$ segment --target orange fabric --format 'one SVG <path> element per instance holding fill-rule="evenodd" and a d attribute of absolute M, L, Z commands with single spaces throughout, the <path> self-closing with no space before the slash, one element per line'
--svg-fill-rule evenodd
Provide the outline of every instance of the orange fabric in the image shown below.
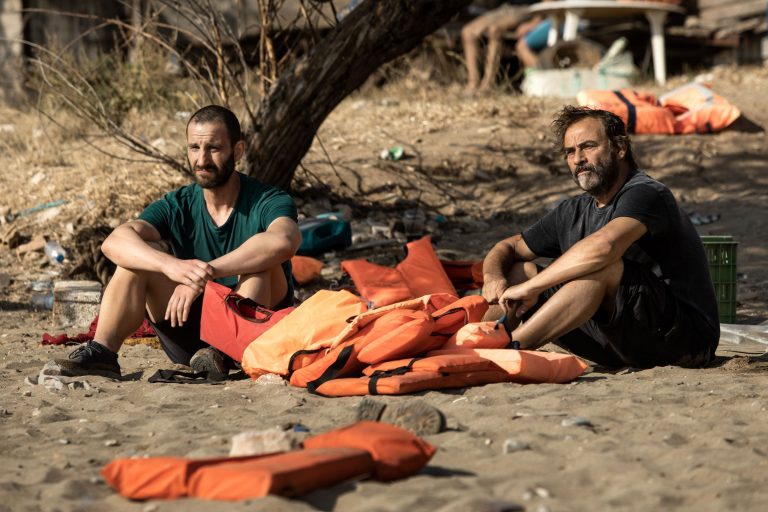
<path fill-rule="evenodd" d="M 350 337 L 307 366 L 294 371 L 290 378 L 291 385 L 302 387 L 310 387 L 313 391 L 312 383 L 318 379 L 324 379 L 342 377 L 358 373 L 368 364 L 396 357 L 404 357 L 426 351 L 423 342 L 428 338 L 434 327 L 434 323 L 430 315 L 423 311 L 414 311 L 406 309 L 393 309 L 375 318 Z"/>
<path fill-rule="evenodd" d="M 249 345 L 244 352 L 242 362 L 243 370 L 254 379 L 265 373 L 275 373 L 287 376 L 293 355 L 301 351 L 318 351 L 329 346 L 348 326 L 347 320 L 366 311 L 367 307 L 363 301 L 349 292 L 320 290 Z M 307 359 L 312 360 L 312 354 L 308 354 Z"/>
<path fill-rule="evenodd" d="M 323 262 L 312 257 L 295 255 L 291 260 L 293 280 L 300 285 L 302 285 L 310 283 L 321 277 L 321 271 L 324 266 Z"/>
<path fill-rule="evenodd" d="M 484 282 L 483 271 L 483 267 L 484 261 L 482 260 L 474 264 L 471 269 L 474 282 L 479 286 L 477 287 L 482 287 Z"/>
<path fill-rule="evenodd" d="M 326 447 L 348 447 L 366 450 L 373 459 L 375 468 L 372 476 L 377 480 L 388 481 L 408 477 L 416 473 L 427 464 L 436 451 L 435 447 L 411 433 L 403 429 L 389 424 L 367 421 L 362 421 L 346 427 L 308 438 L 304 442 L 304 446 L 308 449 Z"/>
<path fill-rule="evenodd" d="M 430 352 L 427 356 L 453 354 L 473 354 L 492 361 L 507 372 L 511 381 L 519 383 L 563 383 L 571 381 L 583 374 L 587 366 L 582 360 L 574 355 L 537 351 L 502 349 L 445 349 Z"/>
<path fill-rule="evenodd" d="M 375 381 L 375 394 L 382 395 L 398 395 L 414 393 L 421 391 L 469 387 L 508 381 L 510 380 L 508 374 L 502 370 L 490 370 L 486 371 L 446 374 L 435 372 L 413 372 L 380 378 Z M 362 396 L 371 394 L 371 377 L 335 379 L 325 382 L 317 388 L 316 393 L 327 397 Z"/>
<path fill-rule="evenodd" d="M 446 293 L 457 296 L 456 290 L 444 270 L 432 246 L 430 236 L 406 244 L 407 254 L 405 259 L 393 268 L 373 264 L 364 260 L 346 260 L 341 263 L 342 269 L 349 274 L 360 294 L 376 308 L 401 301 L 429 294 Z"/>
<path fill-rule="evenodd" d="M 207 465 L 215 465 L 225 462 L 251 460 L 257 457 L 215 458 L 194 460 L 174 457 L 165 457 L 118 459 L 109 463 L 100 470 L 107 484 L 113 488 L 125 498 L 136 500 L 161 499 L 173 499 L 186 496 L 188 492 L 187 483 L 190 475 L 198 469 Z"/>
<path fill-rule="evenodd" d="M 681 134 L 704 133 L 713 133 L 721 131 L 729 126 L 741 116 L 741 111 L 735 106 L 702 84 L 691 83 L 680 87 L 664 95 L 660 99 L 661 105 L 677 114 L 675 122 L 675 132 Z"/>
<path fill-rule="evenodd" d="M 469 372 L 487 371 L 501 369 L 495 363 L 478 355 L 469 353 L 452 353 L 421 358 L 413 358 L 388 361 L 367 367 L 362 373 L 368 377 L 379 372 L 388 372 L 406 368 L 414 372 L 426 372 L 447 374 Z"/>
<path fill-rule="evenodd" d="M 650 94 L 635 91 L 628 89 L 622 89 L 618 91 L 636 109 L 633 133 L 642 134 L 675 134 L 675 118 L 672 112 L 657 105 L 655 97 Z M 583 90 L 578 93 L 577 98 L 579 105 L 602 109 L 612 112 L 621 118 L 625 124 L 629 125 L 629 111 L 627 106 L 613 90 Z"/>
<path fill-rule="evenodd" d="M 479 264 L 482 269 L 482 261 L 466 260 L 442 260 L 441 258 L 440 262 L 447 275 L 457 290 L 471 290 L 479 288 L 482 284 L 482 272 L 481 272 L 479 281 L 476 277 L 476 266 Z"/>
<path fill-rule="evenodd" d="M 495 321 L 488 322 L 475 322 L 467 324 L 460 329 L 444 344 L 443 348 L 473 348 L 502 349 L 508 346 L 511 340 L 506 330 Z"/>
<path fill-rule="evenodd" d="M 188 495 L 195 498 L 232 501 L 263 497 L 272 494 L 284 496 L 298 496 L 320 488 L 331 486 L 355 477 L 366 477 L 374 471 L 374 464 L 371 455 L 364 449 L 341 446 L 337 447 L 319 447 L 267 456 L 254 460 L 224 463 L 201 468 L 189 478 Z"/>
<path fill-rule="evenodd" d="M 435 327 L 425 352 L 443 347 L 448 340 L 460 329 L 467 324 L 481 320 L 489 307 L 487 301 L 479 296 L 466 296 L 431 314 L 435 321 Z"/>

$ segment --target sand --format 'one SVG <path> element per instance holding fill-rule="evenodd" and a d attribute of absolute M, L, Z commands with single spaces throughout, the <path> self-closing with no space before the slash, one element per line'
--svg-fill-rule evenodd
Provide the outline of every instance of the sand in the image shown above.
<path fill-rule="evenodd" d="M 716 363 L 705 369 L 658 368 L 611 373 L 592 369 L 573 383 L 562 385 L 497 384 L 463 390 L 424 393 L 420 397 L 445 412 L 449 430 L 427 438 L 439 451 L 418 476 L 388 484 L 366 481 L 347 483 L 292 500 L 275 497 L 240 503 L 216 503 L 191 500 L 139 503 L 124 500 L 105 485 L 98 470 L 116 457 L 168 455 L 198 457 L 227 454 L 231 437 L 241 431 L 300 423 L 316 434 L 354 421 L 357 398 L 324 399 L 297 388 L 239 380 L 217 385 L 148 384 L 147 379 L 156 369 L 173 367 L 160 350 L 141 345 L 123 347 L 120 358 L 126 381 L 87 377 L 88 389 L 54 391 L 28 383 L 51 358 L 65 357 L 72 347 L 41 347 L 41 333 L 59 331 L 48 313 L 29 310 L 30 283 L 62 276 L 35 253 L 21 258 L 0 248 L 0 263 L 12 281 L 3 287 L 0 314 L 0 511 L 351 510 L 382 511 L 460 511 L 513 510 L 515 503 L 529 511 L 634 510 L 767 510 L 768 418 L 765 386 L 768 344 L 721 344 Z M 479 258 L 493 242 L 522 228 L 564 194 L 576 193 L 560 162 L 550 157 L 547 123 L 562 102 L 500 94 L 474 99 L 459 99 L 455 91 L 411 91 L 405 87 L 346 100 L 320 132 L 336 167 L 331 169 L 317 146 L 308 154 L 304 165 L 333 188 L 336 200 L 353 202 L 356 215 L 375 204 L 392 205 L 393 194 L 419 200 L 450 219 L 436 238 L 440 248 Z M 642 167 L 669 185 L 687 211 L 721 215 L 717 222 L 699 227 L 701 234 L 733 234 L 739 243 L 738 322 L 756 324 L 767 321 L 768 147 L 765 134 L 728 133 L 712 136 L 634 138 Z M 71 201 L 52 215 L 24 218 L 13 224 L 29 237 L 37 233 L 53 234 L 71 244 L 78 230 L 99 225 L 111 226 L 133 217 L 150 199 L 183 181 L 152 166 L 117 163 L 64 144 L 59 160 L 49 160 L 43 143 L 31 141 L 17 153 L 0 155 L 2 189 L 20 191 L 1 199 L 13 212 L 40 202 L 64 197 Z M 716 89 L 737 103 L 754 122 L 768 126 L 764 98 L 768 69 L 721 69 L 711 78 Z M 403 140 L 415 158 L 399 163 L 380 162 L 378 152 Z M 387 397 L 380 400 L 397 404 L 412 397 Z M 311 185 L 312 176 L 298 173 L 299 181 Z M 41 183 L 32 178 L 41 171 L 49 177 Z M 677 86 L 690 77 L 672 80 Z"/>

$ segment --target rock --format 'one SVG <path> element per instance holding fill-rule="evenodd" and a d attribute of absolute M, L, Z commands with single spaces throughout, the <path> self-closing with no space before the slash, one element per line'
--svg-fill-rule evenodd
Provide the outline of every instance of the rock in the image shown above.
<path fill-rule="evenodd" d="M 107 447 L 115 447 L 120 446 L 120 444 L 118 440 L 113 439 L 109 439 L 104 442 L 104 446 Z"/>
<path fill-rule="evenodd" d="M 260 455 L 295 450 L 300 448 L 302 442 L 306 436 L 305 432 L 285 431 L 276 427 L 274 428 L 258 431 L 248 431 L 239 433 L 232 437 L 232 444 L 229 455 L 231 456 Z"/>
<path fill-rule="evenodd" d="M 255 384 L 264 386 L 267 385 L 274 385 L 285 386 L 288 384 L 283 377 L 277 374 L 268 373 L 263 375 L 262 375 L 255 380 Z"/>
<path fill-rule="evenodd" d="M 502 448 L 502 453 L 507 454 L 531 449 L 531 445 L 528 443 L 523 441 L 519 441 L 514 439 L 509 438 L 504 441 Z"/>
<path fill-rule="evenodd" d="M 576 426 L 581 427 L 588 427 L 586 428 L 593 427 L 592 422 L 588 419 L 584 417 L 576 416 L 569 416 L 571 417 L 564 418 L 561 422 L 561 426 L 566 427 L 572 427 Z"/>

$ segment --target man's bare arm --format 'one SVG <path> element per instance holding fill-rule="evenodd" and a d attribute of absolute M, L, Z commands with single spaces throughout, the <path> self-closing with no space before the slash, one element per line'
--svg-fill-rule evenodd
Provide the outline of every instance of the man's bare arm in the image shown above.
<path fill-rule="evenodd" d="M 501 297 L 502 301 L 522 303 L 516 314 L 521 315 L 534 303 L 541 292 L 555 285 L 570 281 L 598 271 L 619 260 L 630 246 L 646 233 L 647 229 L 640 221 L 627 217 L 619 217 L 611 221 L 602 228 L 578 242 L 546 268 L 527 281 L 507 289 Z"/>
<path fill-rule="evenodd" d="M 210 262 L 214 270 L 214 278 L 238 275 L 251 274 L 261 272 L 274 267 L 288 260 L 294 255 L 301 243 L 300 231 L 296 222 L 287 217 L 279 217 L 270 224 L 266 231 L 252 236 L 239 247 L 233 251 Z"/>
<path fill-rule="evenodd" d="M 508 276 L 513 264 L 517 262 L 531 261 L 537 257 L 526 244 L 521 235 L 517 234 L 499 242 L 491 249 L 484 259 L 483 270 L 484 283 L 483 290 L 483 297 L 490 303 L 497 303 L 503 292 L 510 286 Z"/>
<path fill-rule="evenodd" d="M 102 245 L 102 252 L 118 266 L 132 270 L 139 270 L 162 273 L 175 282 L 189 286 L 198 292 L 202 291 L 207 280 L 212 278 L 212 269 L 209 264 L 198 260 L 181 260 L 151 245 L 161 241 L 160 233 L 148 222 L 140 220 L 134 220 L 118 226 L 107 238 Z"/>

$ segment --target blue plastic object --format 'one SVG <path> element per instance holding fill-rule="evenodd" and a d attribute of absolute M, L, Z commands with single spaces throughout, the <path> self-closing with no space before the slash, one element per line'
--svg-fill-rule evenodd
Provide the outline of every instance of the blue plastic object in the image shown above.
<path fill-rule="evenodd" d="M 351 224 L 348 221 L 335 219 L 322 219 L 315 218 L 302 221 L 299 224 L 302 240 L 298 253 L 300 255 L 314 255 L 333 250 L 343 249 L 350 246 L 352 242 Z"/>

